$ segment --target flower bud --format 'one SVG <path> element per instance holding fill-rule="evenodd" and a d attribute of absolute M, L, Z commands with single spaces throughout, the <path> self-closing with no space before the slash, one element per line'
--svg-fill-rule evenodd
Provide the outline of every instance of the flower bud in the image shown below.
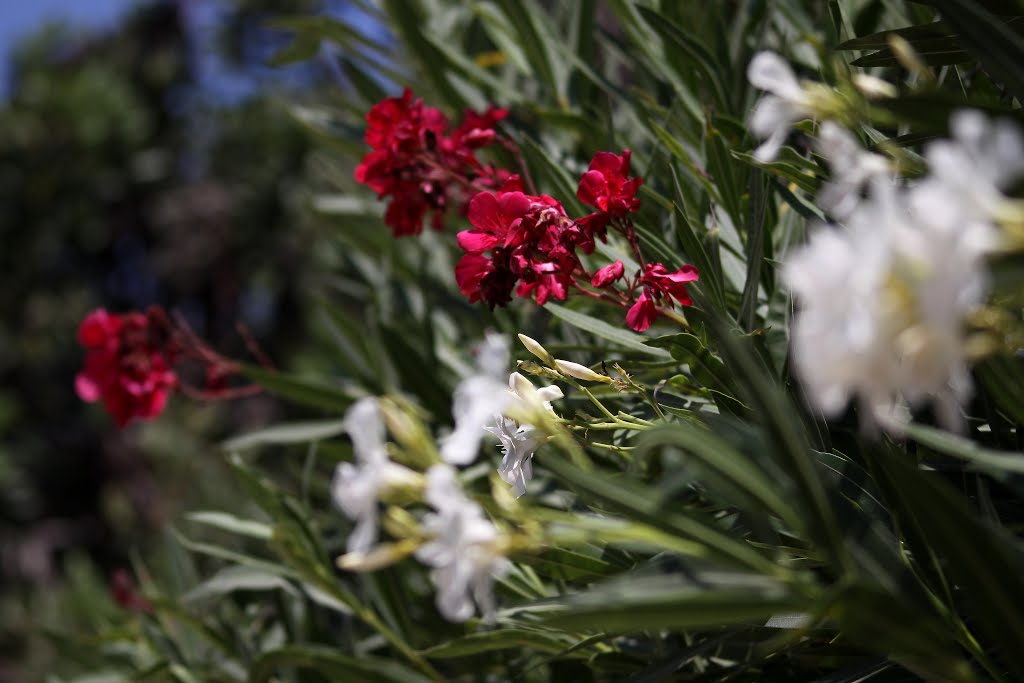
<path fill-rule="evenodd" d="M 396 563 L 414 552 L 419 546 L 419 542 L 411 539 L 406 539 L 393 544 L 381 544 L 367 551 L 352 551 L 338 557 L 336 563 L 339 568 L 348 571 L 373 571 Z"/>
<path fill-rule="evenodd" d="M 600 374 L 583 365 L 576 363 L 559 359 L 555 359 L 555 364 L 558 370 L 565 375 L 573 377 L 580 380 L 607 383 L 611 383 L 612 379 L 606 376 Z"/>
<path fill-rule="evenodd" d="M 523 334 L 519 334 L 518 337 L 527 350 L 538 358 L 550 367 L 554 367 L 555 360 L 551 354 L 539 343 L 533 339 Z"/>
<path fill-rule="evenodd" d="M 859 73 L 853 75 L 852 81 L 855 87 L 864 95 L 870 99 L 891 98 L 898 96 L 898 91 L 896 87 L 890 83 L 879 78 L 865 74 Z"/>
<path fill-rule="evenodd" d="M 620 260 L 616 260 L 615 262 L 598 270 L 592 277 L 591 284 L 596 288 L 602 288 L 606 287 L 623 276 L 624 272 L 624 263 Z"/>

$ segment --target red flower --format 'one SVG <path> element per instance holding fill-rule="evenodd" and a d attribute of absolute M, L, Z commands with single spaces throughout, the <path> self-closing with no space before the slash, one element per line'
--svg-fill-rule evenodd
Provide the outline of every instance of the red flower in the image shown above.
<path fill-rule="evenodd" d="M 478 297 L 493 306 L 507 304 L 509 290 L 518 281 L 516 296 L 533 296 L 541 306 L 551 297 L 564 301 L 580 264 L 575 254 L 574 223 L 569 219 L 560 203 L 547 195 L 533 196 L 522 193 L 518 179 L 514 177 L 505 182 L 506 191 L 478 193 L 470 202 L 468 216 L 474 229 L 458 233 L 459 246 L 467 253 L 455 271 L 461 289 L 474 302 Z M 495 283 L 488 291 L 483 288 L 486 282 Z M 491 251 L 490 260 L 482 254 Z"/>
<path fill-rule="evenodd" d="M 642 182 L 640 177 L 629 178 L 631 150 L 624 150 L 621 156 L 606 152 L 598 152 L 593 158 L 586 173 L 584 173 L 579 184 L 577 196 L 583 202 L 613 216 L 621 217 L 638 209 L 641 201 L 634 196 Z"/>
<path fill-rule="evenodd" d="M 78 334 L 80 343 L 87 349 L 84 370 L 76 376 L 75 384 L 77 393 L 82 400 L 90 402 L 101 400 L 119 427 L 123 427 L 134 418 L 150 419 L 160 414 L 165 406 L 169 393 L 177 387 L 178 379 L 172 368 L 173 354 L 164 329 L 158 324 L 155 314 L 132 313 L 112 316 L 103 309 L 97 309 L 88 315 L 80 325 Z"/>
<path fill-rule="evenodd" d="M 374 190 L 379 198 L 392 197 L 385 215 L 385 222 L 396 236 L 421 233 L 426 214 L 431 214 L 431 226 L 441 230 L 447 209 L 453 205 L 462 210 L 466 200 L 465 186 L 473 183 L 478 187 L 499 187 L 508 175 L 506 171 L 481 163 L 475 152 L 495 140 L 494 126 L 507 115 L 507 110 L 491 107 L 481 114 L 467 110 L 461 125 L 448 136 L 448 121 L 439 110 L 426 106 L 406 88 L 401 97 L 385 99 L 374 106 L 367 115 L 366 141 L 372 148 L 355 171 L 356 180 Z"/>
<path fill-rule="evenodd" d="M 624 273 L 624 265 L 621 260 L 616 260 L 615 262 L 598 270 L 592 278 L 591 283 L 595 288 L 604 288 L 622 277 Z"/>
<path fill-rule="evenodd" d="M 441 136 L 448 127 L 448 120 L 438 109 L 424 106 L 421 100 L 413 100 L 411 89 L 405 88 L 401 98 L 387 98 L 372 107 L 366 117 L 368 126 L 365 135 L 366 142 L 375 150 L 385 149 L 394 151 L 413 152 L 427 145 L 429 135 Z"/>
<path fill-rule="evenodd" d="M 655 296 L 659 298 L 661 293 L 668 294 L 684 306 L 690 306 L 693 302 L 689 296 L 685 283 L 698 281 L 699 277 L 696 267 L 689 265 L 685 265 L 678 270 L 671 273 L 660 263 L 651 264 L 649 263 L 644 266 L 645 271 L 641 279 L 642 283 L 650 286 Z"/>
<path fill-rule="evenodd" d="M 697 269 L 691 265 L 686 265 L 676 271 L 670 273 L 661 263 L 644 264 L 644 272 L 641 278 L 641 283 L 644 287 L 640 297 L 627 313 L 626 322 L 635 331 L 644 331 L 651 325 L 658 315 L 657 305 L 664 297 L 666 306 L 673 307 L 672 299 L 684 306 L 693 305 L 685 284 L 699 280 Z"/>
<path fill-rule="evenodd" d="M 641 332 L 649 328 L 658 315 L 656 304 L 651 297 L 650 298 L 645 290 L 626 314 L 626 321 L 629 326 L 637 332 Z"/>
<path fill-rule="evenodd" d="M 624 150 L 621 156 L 606 152 L 599 152 L 593 157 L 588 170 L 581 178 L 578 188 L 577 197 L 584 203 L 597 208 L 598 212 L 584 218 L 578 222 L 594 234 L 602 236 L 607 225 L 613 217 L 622 217 L 639 209 L 640 201 L 635 196 L 642 182 L 640 177 L 629 178 L 631 150 Z"/>
<path fill-rule="evenodd" d="M 492 308 L 496 305 L 503 306 L 512 300 L 511 293 L 518 277 L 509 268 L 507 251 L 499 248 L 495 250 L 490 258 L 481 254 L 465 254 L 456 266 L 455 275 L 460 291 L 468 297 L 471 303 L 482 300 Z"/>
<path fill-rule="evenodd" d="M 496 135 L 494 127 L 508 115 L 508 109 L 491 106 L 481 114 L 468 109 L 464 112 L 463 121 L 453 132 L 448 142 L 451 148 L 457 153 L 463 154 L 467 151 L 477 149 L 492 143 Z M 470 152 L 469 159 L 473 162 L 477 162 Z"/>
<path fill-rule="evenodd" d="M 131 611 L 152 612 L 152 605 L 139 591 L 130 573 L 125 568 L 119 568 L 114 571 L 110 578 L 110 589 L 111 597 L 121 606 Z"/>

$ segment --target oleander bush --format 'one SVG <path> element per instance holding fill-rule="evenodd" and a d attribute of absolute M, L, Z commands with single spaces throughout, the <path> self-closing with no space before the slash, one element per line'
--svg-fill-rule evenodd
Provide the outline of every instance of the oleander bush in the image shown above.
<path fill-rule="evenodd" d="M 329 55 L 352 95 L 294 107 L 322 154 L 313 207 L 334 220 L 333 277 L 307 295 L 319 305 L 322 335 L 307 341 L 332 353 L 336 369 L 329 377 L 281 367 L 251 338 L 246 359 L 223 356 L 171 311 L 92 312 L 78 329 L 86 360 L 75 386 L 81 399 L 102 403 L 117 425 L 157 418 L 168 400 L 231 400 L 266 391 L 305 417 L 236 436 L 223 445 L 245 505 L 192 511 L 169 530 L 164 562 L 141 557 L 117 593 L 124 610 L 102 633 L 77 636 L 102 653 L 101 680 L 250 681 L 1015 681 L 1024 676 L 1024 557 L 1021 552 L 1024 392 L 1022 293 L 1024 234 L 1024 7 L 1012 0 L 658 2 L 643 0 L 518 1 L 379 0 L 351 23 L 314 16 L 284 16 L 274 23 L 294 33 L 278 63 Z"/>

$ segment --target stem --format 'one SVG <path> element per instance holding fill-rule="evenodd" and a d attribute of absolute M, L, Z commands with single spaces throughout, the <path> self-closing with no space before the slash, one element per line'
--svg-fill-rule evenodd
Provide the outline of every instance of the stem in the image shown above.
<path fill-rule="evenodd" d="M 578 280 L 574 280 L 573 285 L 577 291 L 585 295 L 611 304 L 621 308 L 627 308 L 628 304 L 625 300 L 617 299 L 606 293 L 602 292 L 595 292 L 584 287 L 580 284 Z"/>
<path fill-rule="evenodd" d="M 590 400 L 604 415 L 610 419 L 614 420 L 618 419 L 592 394 L 589 389 L 578 383 L 577 386 Z"/>
<path fill-rule="evenodd" d="M 579 430 L 622 430 L 645 431 L 649 428 L 644 426 L 622 421 L 614 421 L 616 422 L 589 423 L 582 425 L 572 425 L 573 428 Z"/>
<path fill-rule="evenodd" d="M 516 142 L 510 138 L 502 136 L 495 137 L 505 149 L 512 153 L 521 172 L 521 176 L 527 188 L 531 194 L 535 196 L 538 194 L 534 183 L 520 148 Z"/>

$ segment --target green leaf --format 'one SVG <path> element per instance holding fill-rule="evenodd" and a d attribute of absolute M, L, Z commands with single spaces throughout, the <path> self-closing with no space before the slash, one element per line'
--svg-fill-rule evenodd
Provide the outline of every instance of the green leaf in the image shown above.
<path fill-rule="evenodd" d="M 740 194 L 730 152 L 720 134 L 709 125 L 705 140 L 705 150 L 707 157 L 708 169 L 714 180 L 723 205 L 737 230 L 741 229 L 745 222 L 741 207 Z M 746 170 L 741 165 L 738 170 Z"/>
<path fill-rule="evenodd" d="M 238 591 L 253 591 L 282 590 L 296 597 L 298 593 L 292 584 L 277 574 L 267 572 L 244 566 L 230 566 L 219 571 L 213 576 L 197 585 L 180 598 L 185 602 L 194 602 L 220 596 Z"/>
<path fill-rule="evenodd" d="M 670 354 L 665 351 L 646 345 L 644 337 L 620 327 L 615 327 L 601 320 L 548 301 L 544 308 L 571 325 L 622 347 L 661 359 L 669 358 Z"/>
<path fill-rule="evenodd" d="M 531 566 L 540 574 L 547 577 L 568 581 L 578 580 L 582 578 L 591 579 L 611 573 L 615 570 L 611 564 L 601 559 L 598 552 L 598 556 L 590 555 L 575 550 L 553 547 L 538 555 L 524 557 L 523 561 Z"/>
<path fill-rule="evenodd" d="M 994 356 L 985 359 L 975 366 L 975 371 L 985 391 L 991 397 L 998 409 L 1017 425 L 1024 424 L 1024 371 L 1020 357 Z"/>
<path fill-rule="evenodd" d="M 259 446 L 304 443 L 326 439 L 336 436 L 345 432 L 345 419 L 330 420 L 301 422 L 277 425 L 234 437 L 222 443 L 221 448 L 227 451 L 247 450 Z"/>
<path fill-rule="evenodd" d="M 422 3 L 414 0 L 383 0 L 382 4 L 404 44 L 412 54 L 415 63 L 420 66 L 420 73 L 432 83 L 447 105 L 455 109 L 464 109 L 467 105 L 466 100 L 449 79 L 447 70 L 439 68 L 447 62 L 446 58 L 429 39 L 425 31 L 427 24 Z"/>
<path fill-rule="evenodd" d="M 545 83 L 560 106 L 567 106 L 564 90 L 563 68 L 560 68 L 553 55 L 551 46 L 558 38 L 545 28 L 550 24 L 550 18 L 541 12 L 533 0 L 496 0 L 516 32 L 519 43 L 541 81 Z"/>
<path fill-rule="evenodd" d="M 508 649 L 530 649 L 553 653 L 558 653 L 572 646 L 575 640 L 563 633 L 517 628 L 502 628 L 496 630 L 470 634 L 422 651 L 421 654 L 432 659 L 449 659 Z"/>
<path fill-rule="evenodd" d="M 357 658 L 341 653 L 338 649 L 314 645 L 289 645 L 263 654 L 253 663 L 249 673 L 249 683 L 262 683 L 271 679 L 278 670 L 285 669 L 314 671 L 329 680 L 346 681 L 359 681 L 363 683 L 430 683 L 431 679 L 392 660 L 362 655 Z"/>
<path fill-rule="evenodd" d="M 723 109 L 728 107 L 728 99 L 717 70 L 718 62 L 699 41 L 690 35 L 680 26 L 652 8 L 637 5 L 636 9 L 647 25 L 663 38 L 666 48 L 674 48 L 689 58 L 686 63 L 695 67 L 704 78 L 713 96 L 715 103 Z"/>
<path fill-rule="evenodd" d="M 943 17 L 956 32 L 964 48 L 976 57 L 981 64 L 992 77 L 1001 82 L 1019 99 L 1024 99 L 1024 39 L 1000 19 L 974 2 L 963 0 L 929 0 L 929 4 L 939 10 Z M 1015 21 L 1024 19 L 1018 16 Z"/>
<path fill-rule="evenodd" d="M 1016 540 L 1002 529 L 998 529 L 986 523 L 968 505 L 961 494 L 939 479 L 935 472 L 923 472 L 908 462 L 905 455 L 893 449 L 878 449 L 872 453 L 875 467 L 885 481 L 889 504 L 908 533 L 914 554 L 922 558 L 936 554 L 941 558 L 944 568 L 969 604 L 974 623 L 998 649 L 1000 660 L 1011 669 L 1016 679 L 1024 679 L 1024 650 L 1019 646 L 1024 640 L 1024 573 L 1020 553 L 1015 551 Z"/>
<path fill-rule="evenodd" d="M 941 453 L 966 461 L 976 469 L 999 475 L 1011 474 L 1024 475 L 1024 453 L 1011 453 L 986 449 L 969 439 L 919 424 L 910 424 L 903 426 L 905 433 L 921 444 Z"/>
<path fill-rule="evenodd" d="M 225 531 L 243 536 L 265 540 L 269 540 L 272 536 L 273 531 L 270 525 L 260 522 L 242 519 L 228 513 L 215 511 L 197 511 L 184 515 L 189 520 L 214 527 Z"/>
<path fill-rule="evenodd" d="M 902 595 L 880 590 L 875 586 L 864 584 L 840 586 L 835 600 L 828 608 L 827 614 L 850 638 L 871 648 L 930 680 L 941 681 L 974 681 L 973 672 L 960 655 L 947 625 L 919 605 L 911 603 Z"/>
<path fill-rule="evenodd" d="M 640 457 L 654 449 L 666 446 L 674 446 L 696 458 L 702 466 L 720 475 L 759 506 L 760 511 L 766 511 L 784 520 L 791 530 L 799 534 L 803 533 L 806 513 L 798 510 L 780 494 L 782 487 L 755 463 L 709 430 L 691 424 L 681 423 L 654 428 L 643 433 L 637 444 L 636 456 Z M 748 501 L 732 501 L 738 507 L 751 507 Z"/>
<path fill-rule="evenodd" d="M 745 409 L 742 403 L 736 399 L 737 387 L 735 378 L 722 361 L 717 357 L 694 335 L 687 333 L 682 333 L 649 339 L 645 343 L 651 346 L 668 350 L 674 359 L 686 364 L 694 378 L 703 386 L 713 391 L 713 397 L 721 410 L 738 415 L 744 414 Z"/>
<path fill-rule="evenodd" d="M 374 41 L 367 32 L 358 30 L 351 25 L 324 15 L 311 16 L 276 17 L 266 22 L 269 27 L 294 31 L 301 37 L 315 38 L 318 43 L 322 40 L 333 42 L 341 46 L 358 45 L 369 49 L 381 55 L 386 55 L 389 51 L 388 46 Z"/>
<path fill-rule="evenodd" d="M 252 366 L 243 366 L 242 373 L 271 393 L 294 402 L 332 412 L 343 412 L 352 403 L 353 398 L 339 389 L 293 376 Z"/>
<path fill-rule="evenodd" d="M 917 49 L 918 45 L 937 40 L 951 40 L 955 43 L 955 34 L 944 22 L 939 21 L 931 23 L 890 30 L 887 30 L 851 39 L 837 45 L 836 49 L 841 51 L 852 50 L 883 50 L 888 48 L 891 36 L 899 36 Z"/>
<path fill-rule="evenodd" d="M 792 592 L 784 585 L 757 575 L 723 573 L 722 580 L 731 582 L 730 586 L 716 586 L 704 580 L 695 585 L 675 577 L 633 578 L 626 576 L 562 600 L 548 602 L 542 615 L 543 623 L 567 629 L 621 633 L 648 631 L 659 629 L 684 630 L 706 627 L 718 628 L 735 624 L 762 624 L 776 614 L 805 611 L 811 606 L 809 600 Z"/>
<path fill-rule="evenodd" d="M 762 269 L 766 267 L 765 258 L 766 249 L 770 248 L 770 237 L 765 235 L 766 230 L 767 192 L 760 171 L 753 171 L 750 180 L 750 220 L 747 227 L 746 256 L 747 262 L 747 274 L 739 312 L 739 321 L 749 333 L 758 328 L 756 315 L 759 288 L 762 281 Z"/>
<path fill-rule="evenodd" d="M 703 545 L 707 554 L 723 561 L 758 570 L 768 574 L 785 573 L 783 569 L 775 565 L 745 542 L 737 539 L 702 516 L 668 504 L 654 490 L 637 485 L 622 476 L 612 477 L 581 469 L 563 460 L 548 458 L 542 464 L 557 477 L 580 491 L 589 503 L 599 503 L 631 520 L 641 523 L 688 542 L 691 553 Z M 691 547 L 693 542 L 700 545 L 696 548 Z"/>
<path fill-rule="evenodd" d="M 754 353 L 749 338 L 740 339 L 720 321 L 715 321 L 713 328 L 724 360 L 740 384 L 742 400 L 751 408 L 751 414 L 761 425 L 779 464 L 796 483 L 809 517 L 807 529 L 812 540 L 826 550 L 835 566 L 844 569 L 849 567 L 849 556 L 838 528 L 807 439 L 807 435 L 797 409 L 776 383 L 762 357 Z"/>

